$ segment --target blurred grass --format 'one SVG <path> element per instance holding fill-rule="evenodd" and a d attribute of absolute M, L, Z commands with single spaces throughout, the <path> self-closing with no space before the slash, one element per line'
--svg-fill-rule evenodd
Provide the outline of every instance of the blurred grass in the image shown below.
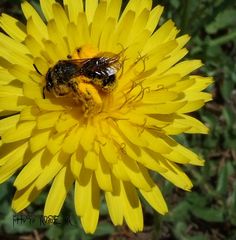
<path fill-rule="evenodd" d="M 161 0 L 153 2 L 166 6 L 162 21 L 172 18 L 183 33 L 188 33 L 192 38 L 188 47 L 190 52 L 187 58 L 191 59 L 195 58 L 202 59 L 205 65 L 198 73 L 207 76 L 213 76 L 216 82 L 209 89 L 213 94 L 214 100 L 195 115 L 207 124 L 210 129 L 209 135 L 184 135 L 178 136 L 178 140 L 185 145 L 190 147 L 196 152 L 201 154 L 206 161 L 205 167 L 186 167 L 185 169 L 193 181 L 194 185 L 192 192 L 185 192 L 158 178 L 158 180 L 163 182 L 163 192 L 168 203 L 170 211 L 168 215 L 162 217 L 157 214 L 144 202 L 145 229 L 143 233 L 133 235 L 126 227 L 114 228 L 110 223 L 106 207 L 102 202 L 101 211 L 100 223 L 94 236 L 85 235 L 77 218 L 74 214 L 72 192 L 68 197 L 62 212 L 62 216 L 70 216 L 74 226 L 66 224 L 47 226 L 39 226 L 32 224 L 17 225 L 12 229 L 12 212 L 9 205 L 14 192 L 12 186 L 13 179 L 6 183 L 1 185 L 0 199 L 1 203 L 0 212 L 0 239 L 67 239 L 100 240 L 104 239 L 115 240 L 139 239 L 146 240 L 156 239 L 165 240 L 172 240 L 176 239 L 185 240 L 236 240 L 236 130 L 236 4 L 235 0 Z M 20 8 L 20 1 L 10 1 L 2 0 L 0 4 L 0 11 L 9 13 L 17 18 L 22 19 Z M 46 191 L 27 209 L 27 213 L 42 214 L 43 205 L 46 195 Z M 36 7 L 39 1 L 32 1 Z"/>

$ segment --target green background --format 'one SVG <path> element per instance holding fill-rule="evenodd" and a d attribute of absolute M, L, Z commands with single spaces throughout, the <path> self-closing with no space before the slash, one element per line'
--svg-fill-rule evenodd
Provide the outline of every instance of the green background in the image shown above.
<path fill-rule="evenodd" d="M 235 0 L 161 0 L 153 2 L 165 6 L 162 22 L 172 17 L 182 34 L 187 33 L 191 35 L 191 41 L 188 45 L 189 53 L 186 59 L 202 59 L 205 65 L 198 72 L 201 76 L 214 76 L 215 82 L 208 90 L 212 92 L 214 100 L 194 115 L 208 125 L 210 129 L 209 135 L 181 135 L 177 137 L 178 141 L 191 148 L 205 158 L 206 162 L 204 167 L 183 166 L 184 170 L 188 173 L 194 184 L 192 192 L 185 192 L 175 187 L 157 176 L 153 176 L 164 186 L 162 190 L 169 207 L 169 213 L 163 217 L 154 212 L 143 199 L 144 220 L 145 224 L 144 232 L 136 234 L 131 233 L 126 226 L 116 228 L 111 224 L 105 203 L 102 201 L 100 221 L 97 230 L 93 236 L 85 234 L 82 229 L 79 220 L 74 214 L 73 197 L 72 191 L 68 196 L 59 219 L 60 224 L 48 225 L 40 224 L 39 218 L 28 220 L 23 224 L 13 224 L 14 214 L 9 207 L 14 193 L 13 185 L 14 177 L 0 186 L 0 239 L 53 239 L 110 240 L 125 240 L 129 239 L 144 240 L 158 239 L 165 240 L 181 239 L 186 240 L 236 240 L 236 234 L 236 120 L 236 4 Z M 5 12 L 24 21 L 20 8 L 20 1 L 0 0 L 0 13 Z M 46 196 L 47 188 L 42 195 L 23 213 L 41 215 Z M 39 8 L 38 1 L 31 1 L 35 7 Z M 67 216 L 71 222 L 66 221 Z"/>

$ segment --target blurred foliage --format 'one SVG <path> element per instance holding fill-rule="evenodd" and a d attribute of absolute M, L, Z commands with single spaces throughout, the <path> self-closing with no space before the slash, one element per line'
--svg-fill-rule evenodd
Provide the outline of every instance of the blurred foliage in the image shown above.
<path fill-rule="evenodd" d="M 188 59 L 201 58 L 205 65 L 199 73 L 206 76 L 213 76 L 216 82 L 209 89 L 213 94 L 214 100 L 195 115 L 206 123 L 210 129 L 209 135 L 184 135 L 178 136 L 178 140 L 185 145 L 190 147 L 196 152 L 201 154 L 207 162 L 203 168 L 187 167 L 185 169 L 193 181 L 194 185 L 192 192 L 185 192 L 176 188 L 169 183 L 157 178 L 158 182 L 163 185 L 162 189 L 169 206 L 170 212 L 162 218 L 152 210 L 144 200 L 144 208 L 145 228 L 143 233 L 135 234 L 131 233 L 126 227 L 114 228 L 110 222 L 104 200 L 101 205 L 101 212 L 100 223 L 94 236 L 86 235 L 81 228 L 79 220 L 74 214 L 73 199 L 73 192 L 68 197 L 61 215 L 63 220 L 69 215 L 71 223 L 65 222 L 58 225 L 45 225 L 37 223 L 13 224 L 13 213 L 10 208 L 9 204 L 14 193 L 12 186 L 13 179 L 6 183 L 1 185 L 0 199 L 1 203 L 0 214 L 0 239 L 65 239 L 100 240 L 105 239 L 114 240 L 139 239 L 148 240 L 152 239 L 169 240 L 179 239 L 184 240 L 232 240 L 236 239 L 236 118 L 236 4 L 235 0 L 159 0 L 153 2 L 166 6 L 162 21 L 171 18 L 175 21 L 177 26 L 181 29 L 181 33 L 188 33 L 192 37 L 188 47 L 190 51 Z M 23 19 L 20 9 L 20 1 L 1 0 L 0 11 L 9 13 L 19 19 Z M 23 213 L 42 214 L 43 205 L 46 195 L 46 191 Z M 37 9 L 39 1 L 31 1 Z"/>

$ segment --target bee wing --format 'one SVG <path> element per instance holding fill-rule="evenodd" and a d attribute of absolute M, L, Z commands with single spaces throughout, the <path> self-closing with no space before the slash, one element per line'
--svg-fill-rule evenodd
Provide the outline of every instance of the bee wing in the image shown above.
<path fill-rule="evenodd" d="M 97 58 L 101 58 L 105 59 L 105 60 L 108 64 L 112 64 L 119 61 L 120 57 L 120 54 L 117 54 L 109 52 L 102 52 L 96 55 Z"/>
<path fill-rule="evenodd" d="M 86 58 L 82 59 L 75 59 L 65 60 L 68 62 L 76 65 L 80 68 L 82 68 L 84 65 L 85 64 L 92 59 L 90 58 Z"/>

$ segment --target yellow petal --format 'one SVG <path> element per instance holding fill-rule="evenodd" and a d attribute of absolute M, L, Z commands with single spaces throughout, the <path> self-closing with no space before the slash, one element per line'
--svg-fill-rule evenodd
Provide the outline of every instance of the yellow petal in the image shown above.
<path fill-rule="evenodd" d="M 140 168 L 140 165 L 134 160 L 124 155 L 122 158 L 121 165 L 122 165 L 124 170 L 127 174 L 128 175 L 131 182 L 134 186 L 140 189 L 144 189 L 146 191 L 150 191 L 151 189 L 151 187 L 149 179 L 147 175 L 144 175 Z"/>
<path fill-rule="evenodd" d="M 61 169 L 65 166 L 68 159 L 68 155 L 58 152 L 58 153 L 54 155 L 51 159 L 49 157 L 47 165 L 44 168 L 42 172 L 36 180 L 35 184 L 36 184 L 37 189 L 41 189 L 47 185 L 57 174 Z"/>
<path fill-rule="evenodd" d="M 159 75 L 164 74 L 164 75 L 175 74 L 182 74 L 182 72 L 179 73 L 178 71 L 172 71 L 173 65 L 175 65 L 179 61 L 186 55 L 187 55 L 188 51 L 188 50 L 184 48 L 179 50 L 167 58 L 166 58 L 159 63 L 158 66 L 157 70 L 155 74 Z M 167 70 L 170 69 L 170 72 Z M 174 52 L 173 50 L 172 53 Z M 182 70 L 183 72 L 183 69 Z"/>
<path fill-rule="evenodd" d="M 100 188 L 106 192 L 107 191 L 112 191 L 111 173 L 109 165 L 104 159 L 102 156 L 100 156 L 97 163 L 98 167 L 96 169 L 95 173 L 98 184 Z"/>
<path fill-rule="evenodd" d="M 126 222 L 130 229 L 134 232 L 142 231 L 143 229 L 143 216 L 141 204 L 136 191 L 132 184 L 128 182 L 122 182 L 121 185 L 121 191 L 123 206 L 124 217 Z"/>
<path fill-rule="evenodd" d="M 178 124 L 182 124 L 184 126 L 188 127 L 188 130 L 184 131 L 187 133 L 196 133 L 207 134 L 209 130 L 208 129 L 205 125 L 198 120 L 194 118 L 184 114 L 180 114 L 181 118 L 179 119 L 175 119 L 175 120 Z"/>
<path fill-rule="evenodd" d="M 85 10 L 87 18 L 89 25 L 92 22 L 95 12 L 97 8 L 98 2 L 98 0 L 87 0 L 85 6 Z"/>
<path fill-rule="evenodd" d="M 97 226 L 99 215 L 99 209 L 100 193 L 99 188 L 98 186 L 95 178 L 93 174 L 90 190 L 91 191 L 88 197 L 89 201 L 89 206 L 81 217 L 81 223 L 86 233 L 90 233 L 91 234 L 95 232 Z"/>
<path fill-rule="evenodd" d="M 54 13 L 54 18 L 57 28 L 60 32 L 63 35 L 61 36 L 66 36 L 67 30 L 68 19 L 63 8 L 62 7 L 59 3 L 55 3 L 52 5 L 53 15 Z"/>
<path fill-rule="evenodd" d="M 47 31 L 46 26 L 36 11 L 29 3 L 25 1 L 21 4 L 22 10 L 27 20 L 27 25 L 29 21 L 31 18 L 34 23 L 34 25 L 37 30 L 36 30 L 39 34 L 38 36 L 33 34 L 32 36 L 34 36 L 37 40 L 37 36 L 39 38 L 47 38 Z"/>
<path fill-rule="evenodd" d="M 32 202 L 36 199 L 36 197 L 40 194 L 41 190 L 39 190 L 35 187 L 35 183 L 34 183 L 19 191 L 16 191 L 16 192 L 13 199 L 12 203 L 12 207 L 16 212 L 20 212 L 21 211 L 25 208 Z"/>
<path fill-rule="evenodd" d="M 75 126 L 68 134 L 68 136 L 64 139 L 63 148 L 64 152 L 68 153 L 72 153 L 75 152 L 79 145 L 80 141 L 83 137 L 83 134 L 84 128 L 83 128 L 79 126 Z"/>
<path fill-rule="evenodd" d="M 163 43 L 168 40 L 168 37 L 170 33 L 173 29 L 175 25 L 173 21 L 169 20 L 161 26 L 152 36 L 148 41 L 145 47 L 142 52 L 144 54 L 145 54 L 152 51 L 153 48 L 162 43 Z"/>
<path fill-rule="evenodd" d="M 192 75 L 188 77 L 190 78 L 188 79 L 194 79 L 194 82 L 197 83 L 193 85 L 188 89 L 190 90 L 201 91 L 205 89 L 211 84 L 213 83 L 213 78 L 211 77 L 205 77 L 193 75 Z"/>
<path fill-rule="evenodd" d="M 127 173 L 124 168 L 124 164 L 122 164 L 122 160 L 121 162 L 120 160 L 115 163 L 116 164 L 111 165 L 112 172 L 117 179 L 125 181 L 130 181 L 130 179 Z"/>
<path fill-rule="evenodd" d="M 78 119 L 76 119 L 76 117 L 69 113 L 63 113 L 65 114 L 61 114 L 55 126 L 55 128 L 57 131 L 58 132 L 64 132 L 64 131 L 69 129 L 75 125 L 78 124 Z"/>
<path fill-rule="evenodd" d="M 200 156 L 197 155 L 193 152 L 169 138 L 167 141 L 169 141 L 171 146 L 172 146 L 173 151 L 167 154 L 164 154 L 162 155 L 172 161 L 180 163 L 187 163 L 195 165 L 203 166 L 204 164 L 204 160 L 202 160 Z"/>
<path fill-rule="evenodd" d="M 152 1 L 150 0 L 141 1 L 137 0 L 130 0 L 126 6 L 122 14 L 121 18 L 122 20 L 123 15 L 125 15 L 129 10 L 134 11 L 138 14 L 140 14 L 140 12 L 142 12 L 145 8 L 149 10 L 150 10 L 150 9 L 152 5 Z"/>
<path fill-rule="evenodd" d="M 17 123 L 18 123 L 20 115 L 18 114 L 16 115 L 15 115 L 8 117 L 5 118 L 0 120 L 0 135 L 4 134 L 3 133 L 11 128 L 15 128 Z"/>
<path fill-rule="evenodd" d="M 40 0 L 40 5 L 44 15 L 47 20 L 49 20 L 53 18 L 53 14 L 52 7 L 53 3 L 55 3 L 55 0 L 50 0 L 44 1 L 46 0 Z"/>
<path fill-rule="evenodd" d="M 167 171 L 162 173 L 161 171 L 160 173 L 161 175 L 178 187 L 187 191 L 190 191 L 192 187 L 193 186 L 191 181 L 188 177 L 176 164 L 166 160 L 167 161 L 160 161 L 161 166 L 165 168 L 166 168 Z"/>
<path fill-rule="evenodd" d="M 212 100 L 212 94 L 204 92 L 199 92 L 201 93 L 197 92 L 193 91 L 194 92 L 190 91 L 187 90 L 185 93 L 185 98 L 183 98 L 189 101 L 203 100 L 205 103 Z"/>
<path fill-rule="evenodd" d="M 2 33 L 0 33 L 0 42 L 1 46 L 6 48 L 5 50 L 8 55 L 10 51 L 12 52 L 19 53 L 19 56 L 24 54 L 28 54 L 30 53 L 25 45 L 16 41 L 8 36 Z M 27 57 L 25 56 L 20 56 L 23 57 Z M 6 56 L 4 55 L 3 55 L 4 57 Z"/>
<path fill-rule="evenodd" d="M 76 23 L 78 14 L 79 12 L 83 12 L 84 10 L 83 1 L 81 0 L 73 1 L 75 0 L 65 0 L 63 1 L 64 5 L 65 8 L 68 13 L 70 21 L 71 22 L 72 22 Z"/>
<path fill-rule="evenodd" d="M 23 86 L 23 90 L 24 96 L 25 96 L 31 99 L 41 98 L 43 97 L 42 88 L 42 87 L 36 84 L 32 84 L 32 83 L 30 84 L 24 84 Z"/>
<path fill-rule="evenodd" d="M 117 122 L 118 125 L 123 134 L 129 139 L 129 141 L 136 145 L 143 147 L 147 146 L 148 145 L 148 141 L 146 139 L 142 138 L 141 133 L 137 127 L 133 126 L 132 125 L 127 122 L 129 121 L 127 121 L 122 120 Z"/>
<path fill-rule="evenodd" d="M 81 146 L 83 147 L 85 151 L 88 151 L 92 149 L 94 142 L 94 140 L 96 136 L 96 129 L 93 125 L 89 124 L 88 124 L 84 131 L 83 136 L 83 137 L 80 142 Z"/>
<path fill-rule="evenodd" d="M 73 54 L 76 48 L 78 48 L 78 46 L 82 46 L 83 45 L 83 41 L 82 43 L 81 39 L 84 38 L 80 35 L 81 33 L 75 23 L 69 23 L 67 26 L 67 34 L 69 37 L 67 39 L 69 46 L 69 50 L 67 51 L 71 54 Z"/>
<path fill-rule="evenodd" d="M 123 47 L 127 47 L 128 43 L 127 39 L 129 38 L 129 35 L 133 25 L 135 17 L 135 12 L 131 11 L 129 11 L 124 17 L 123 19 L 119 21 L 119 24 L 116 31 L 115 36 L 114 34 L 113 39 L 114 43 L 118 43 L 122 45 Z M 123 30 L 125 27 L 126 31 Z"/>
<path fill-rule="evenodd" d="M 146 28 L 147 29 L 151 32 L 153 32 L 155 29 L 160 19 L 162 13 L 164 9 L 165 8 L 159 5 L 152 9 L 152 12 L 151 10 L 150 15 L 147 23 Z"/>
<path fill-rule="evenodd" d="M 115 29 L 116 23 L 115 19 L 111 17 L 112 18 L 108 18 L 104 25 L 104 27 L 101 33 L 101 35 L 99 44 L 99 49 L 101 49 L 101 51 L 109 51 L 112 47 L 112 42 L 110 37 L 113 33 Z"/>
<path fill-rule="evenodd" d="M 147 140 L 149 144 L 148 144 L 147 148 L 153 151 L 160 153 L 168 153 L 172 151 L 171 146 L 169 146 L 167 142 L 162 139 L 161 137 L 153 135 L 153 134 L 146 130 L 145 130 L 141 133 L 141 137 L 142 137 Z"/>
<path fill-rule="evenodd" d="M 4 182 L 6 180 L 14 174 L 15 172 L 16 171 L 28 161 L 30 160 L 25 157 L 24 156 L 26 151 L 28 147 L 28 143 L 25 143 L 20 146 L 14 151 L 10 154 L 6 155 L 5 158 L 1 159 L 1 161 L 7 162 L 2 166 L 0 168 L 0 183 Z"/>
<path fill-rule="evenodd" d="M 30 16 L 28 20 L 27 21 L 27 33 L 33 37 L 34 38 L 40 41 L 44 40 L 42 39 L 47 39 L 47 32 L 41 31 L 41 27 L 40 29 L 39 26 L 36 25 L 35 19 L 34 19 Z M 45 25 L 44 28 L 46 27 Z"/>
<path fill-rule="evenodd" d="M 23 66 L 16 64 L 15 64 L 9 69 L 9 73 L 13 75 L 16 79 L 21 80 L 19 81 L 26 83 L 30 83 L 28 84 L 32 83 L 32 80 L 30 76 L 30 72 L 29 69 L 25 69 Z M 31 65 L 33 64 L 32 62 Z"/>
<path fill-rule="evenodd" d="M 84 151 L 78 151 L 78 155 L 77 157 L 77 153 L 75 153 L 71 156 L 70 167 L 75 179 L 77 179 L 78 180 L 80 175 L 80 171 L 81 171 L 83 165 L 82 164 L 84 157 L 85 154 Z M 82 155 L 83 153 L 83 157 Z"/>
<path fill-rule="evenodd" d="M 155 75 L 148 78 L 144 81 L 145 86 L 147 86 L 151 88 L 153 90 L 157 90 L 155 91 L 167 89 L 171 91 L 175 91 L 171 88 L 170 90 L 169 87 L 170 86 L 171 86 L 177 82 L 181 79 L 181 76 L 177 74 L 173 74 L 171 75 L 159 76 L 155 76 Z"/>
<path fill-rule="evenodd" d="M 27 46 L 33 56 L 39 56 L 41 55 L 41 51 L 43 47 L 41 43 L 41 42 L 38 41 L 34 38 L 36 37 L 34 37 L 29 34 L 28 34 L 26 38 L 24 40 L 25 45 Z"/>
<path fill-rule="evenodd" d="M 19 111 L 21 110 L 28 105 L 32 102 L 30 102 L 26 99 L 23 97 L 14 96 L 10 96 L 8 97 L 0 97 L 0 108 L 1 110 L 14 111 Z M 8 113 L 7 115 L 9 115 Z"/>
<path fill-rule="evenodd" d="M 80 13 L 78 14 L 77 23 L 79 31 L 79 36 L 81 36 L 81 43 L 82 45 L 87 44 L 89 44 L 91 42 L 89 28 L 88 24 L 87 15 L 84 14 L 86 13 Z"/>
<path fill-rule="evenodd" d="M 23 45 L 8 37 L 1 33 L 0 34 L 0 52 L 1 56 L 9 62 L 13 64 L 18 64 L 24 67 L 28 68 L 32 66 L 32 58 L 29 57 L 30 54 L 26 46 Z"/>
<path fill-rule="evenodd" d="M 52 155 L 53 153 L 53 155 L 59 151 L 62 147 L 66 134 L 66 132 L 62 132 L 64 133 L 58 133 L 51 135 L 47 144 L 47 148 Z"/>
<path fill-rule="evenodd" d="M 34 62 L 34 63 L 38 70 L 42 75 L 46 75 L 47 72 L 49 68 L 48 62 L 43 58 L 41 57 L 35 57 Z"/>
<path fill-rule="evenodd" d="M 98 6 L 95 12 L 91 28 L 91 38 L 94 45 L 97 46 L 99 42 L 102 29 L 106 19 L 106 14 L 107 2 L 103 1 L 101 1 L 98 5 Z"/>
<path fill-rule="evenodd" d="M 7 69 L 0 67 L 0 84 L 2 85 L 6 85 L 13 81 L 15 78 L 15 77 L 10 74 Z"/>
<path fill-rule="evenodd" d="M 96 170 L 98 165 L 99 159 L 99 158 L 98 154 L 94 151 L 88 151 L 84 159 L 84 164 L 85 168 L 93 170 Z"/>
<path fill-rule="evenodd" d="M 56 112 L 51 112 L 40 115 L 37 119 L 37 128 L 40 129 L 50 128 L 54 126 L 59 117 L 61 113 L 62 112 L 58 112 L 54 111 Z"/>
<path fill-rule="evenodd" d="M 173 113 L 182 108 L 186 103 L 186 101 L 181 101 L 183 102 L 168 102 L 164 104 L 153 104 L 143 105 L 143 104 L 136 108 L 138 109 L 134 110 L 138 112 L 138 113 L 151 114 L 169 114 Z"/>
<path fill-rule="evenodd" d="M 110 17 L 114 19 L 116 22 L 118 18 L 119 17 L 122 4 L 122 0 L 110 0 L 110 1 L 107 12 L 107 20 Z"/>
<path fill-rule="evenodd" d="M 17 141 L 28 138 L 31 136 L 32 132 L 36 125 L 36 122 L 34 121 L 27 121 L 22 123 L 21 123 L 5 132 L 4 133 L 2 136 L 2 139 L 4 143 L 8 143 Z"/>
<path fill-rule="evenodd" d="M 75 189 L 74 198 L 76 214 L 79 216 L 83 216 L 86 212 L 89 207 L 90 207 L 91 197 L 92 177 L 92 171 L 87 169 L 83 168 L 80 173 L 79 179 L 75 182 Z"/>
<path fill-rule="evenodd" d="M 58 49 L 61 49 L 54 43 L 50 40 L 43 40 L 43 43 L 45 47 L 45 51 L 47 55 L 48 59 L 49 57 L 49 62 L 54 62 L 54 63 L 61 59 L 62 59 L 66 56 L 62 54 L 64 53 Z"/>
<path fill-rule="evenodd" d="M 177 110 L 178 113 L 187 113 L 195 111 L 199 109 L 203 106 L 204 106 L 204 101 L 202 100 L 196 100 L 194 101 L 190 101 L 186 103 L 183 107 Z"/>
<path fill-rule="evenodd" d="M 140 156 L 138 160 L 141 163 L 146 167 L 157 172 L 166 172 L 166 169 L 160 166 L 159 159 L 163 159 L 162 155 L 161 155 L 158 153 L 151 151 L 150 150 L 141 148 L 140 150 L 141 150 Z"/>
<path fill-rule="evenodd" d="M 3 144 L 2 142 L 2 145 L 0 149 L 0 166 L 4 165 L 6 163 L 12 158 L 14 159 L 14 156 L 18 154 L 18 151 L 21 147 L 22 149 L 22 146 L 24 142 L 25 141 L 18 141 L 20 142 L 16 142 L 8 144 Z"/>
<path fill-rule="evenodd" d="M 125 115 L 128 119 L 130 123 L 137 125 L 140 127 L 139 132 L 140 130 L 139 134 L 141 134 L 144 128 L 144 127 L 148 127 L 152 128 L 153 127 L 157 127 L 161 128 L 165 126 L 172 121 L 168 120 L 163 121 L 162 119 L 156 119 L 155 116 L 150 117 L 147 115 L 139 114 L 134 112 L 130 112 Z"/>
<path fill-rule="evenodd" d="M 137 39 L 141 32 L 143 32 L 144 29 L 147 23 L 149 16 L 149 10 L 145 9 L 136 17 L 136 18 L 134 22 L 133 27 L 131 29 L 130 35 L 128 39 L 128 42 L 131 43 L 135 42 L 136 38 Z"/>
<path fill-rule="evenodd" d="M 31 137 L 29 143 L 30 141 L 30 148 L 33 153 L 43 148 L 47 145 L 51 132 L 51 128 L 50 130 L 45 129 L 47 130 L 41 130 L 35 131 L 33 136 Z"/>
<path fill-rule="evenodd" d="M 17 177 L 14 182 L 14 186 L 16 187 L 18 191 L 24 188 L 28 185 L 32 183 L 38 176 L 41 173 L 42 169 L 41 161 L 44 160 L 41 158 L 45 157 L 44 152 L 44 150 L 41 150 L 33 156 L 30 160 L 21 171 Z"/>
<path fill-rule="evenodd" d="M 67 166 L 63 168 L 62 168 L 53 181 L 52 185 L 49 192 L 45 203 L 44 214 L 46 216 L 51 216 L 49 215 L 58 216 L 60 212 L 66 197 L 67 193 L 70 189 L 74 181 L 73 175 L 71 174 L 70 170 Z"/>
<path fill-rule="evenodd" d="M 175 66 L 168 70 L 167 74 L 174 74 L 176 73 L 181 75 L 182 77 L 185 76 L 195 70 L 199 68 L 203 65 L 201 61 L 199 60 L 185 60 L 187 61 L 183 61 L 175 65 Z"/>
<path fill-rule="evenodd" d="M 66 109 L 61 105 L 59 101 L 57 102 L 58 101 L 53 102 L 48 99 L 36 99 L 35 102 L 38 106 L 40 109 L 50 111 L 58 111 Z"/>
<path fill-rule="evenodd" d="M 154 186 L 153 186 L 151 191 L 145 191 L 140 189 L 140 192 L 142 195 L 146 200 L 152 207 L 153 208 L 158 212 L 162 214 L 164 214 L 168 212 L 168 209 L 166 203 L 160 190 L 158 186 L 156 185 Z"/>
<path fill-rule="evenodd" d="M 36 116 L 37 117 L 39 113 L 39 109 L 35 106 L 27 106 L 23 108 L 20 113 L 20 121 L 29 121 L 36 120 Z"/>
<path fill-rule="evenodd" d="M 120 182 L 121 181 L 117 180 L 113 175 L 112 180 L 113 186 L 113 190 L 114 191 L 110 192 L 105 191 L 105 197 L 107 205 L 108 210 L 112 221 L 114 225 L 122 225 L 123 223 L 124 208 L 123 207 Z"/>
<path fill-rule="evenodd" d="M 0 20 L 0 24 L 3 30 L 10 36 L 17 41 L 21 42 L 25 39 L 26 35 L 26 30 L 25 25 L 21 23 L 21 22 L 14 18 L 6 14 L 2 13 L 1 16 Z"/>
<path fill-rule="evenodd" d="M 103 155 L 105 159 L 108 163 L 112 163 L 112 164 L 117 162 L 118 161 L 118 157 L 116 151 L 117 153 L 117 149 L 113 143 L 113 142 L 108 139 L 106 139 L 105 143 L 100 145 L 100 148 Z"/>

